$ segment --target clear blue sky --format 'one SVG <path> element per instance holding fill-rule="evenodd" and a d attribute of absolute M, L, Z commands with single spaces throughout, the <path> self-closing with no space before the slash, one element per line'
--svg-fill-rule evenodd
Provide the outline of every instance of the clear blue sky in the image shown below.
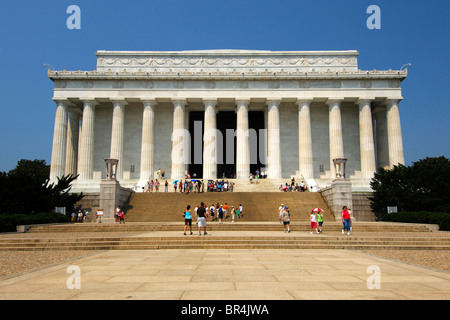
<path fill-rule="evenodd" d="M 44 62 L 59 70 L 93 70 L 96 66 L 95 51 L 100 50 L 156 50 L 229 49 L 291 50 L 358 50 L 360 69 L 398 69 L 406 63 L 412 63 L 408 78 L 402 83 L 404 100 L 400 104 L 406 165 L 428 156 L 450 156 L 450 93 L 450 0 L 409 1 L 403 0 L 317 0 L 313 1 L 291 0 L 134 0 L 121 1 L 91 0 L 59 0 L 21 1 L 3 2 L 0 11 L 0 136 L 0 171 L 8 171 L 14 168 L 20 159 L 43 159 L 50 163 L 55 109 L 55 104 L 52 100 L 53 83 L 47 77 Z M 367 7 L 374 4 L 381 8 L 381 30 L 370 30 L 366 27 Z M 66 27 L 67 7 L 73 4 L 81 8 L 81 30 L 70 30 Z"/>

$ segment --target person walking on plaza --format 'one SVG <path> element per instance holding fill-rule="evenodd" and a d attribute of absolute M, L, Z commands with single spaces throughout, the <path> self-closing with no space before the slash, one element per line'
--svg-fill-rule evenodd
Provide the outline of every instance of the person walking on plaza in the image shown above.
<path fill-rule="evenodd" d="M 235 212 L 236 214 L 234 207 L 235 206 L 231 206 L 231 209 L 232 223 L 236 222 L 235 221 Z"/>
<path fill-rule="evenodd" d="M 341 216 L 343 224 L 342 234 L 345 234 L 345 231 L 347 231 L 347 235 L 350 235 L 351 227 L 351 220 L 350 213 L 347 208 L 347 206 L 344 206 L 342 212 L 341 211 Z"/>
<path fill-rule="evenodd" d="M 191 236 L 193 234 L 192 229 L 192 214 L 191 207 L 192 206 L 188 205 L 186 210 L 184 214 L 183 215 L 185 219 L 184 234 L 185 235 L 186 235 L 186 231 L 188 224 L 190 228 L 190 232 Z"/>
<path fill-rule="evenodd" d="M 206 228 L 206 223 L 207 213 L 203 202 L 201 202 L 201 204 L 197 211 L 197 219 L 199 235 L 201 235 L 201 229 L 203 226 L 204 231 L 204 235 L 207 235 Z"/>
<path fill-rule="evenodd" d="M 287 206 L 282 209 L 281 216 L 283 222 L 284 230 L 285 234 L 286 232 L 290 233 L 291 232 L 290 227 L 291 216 Z"/>

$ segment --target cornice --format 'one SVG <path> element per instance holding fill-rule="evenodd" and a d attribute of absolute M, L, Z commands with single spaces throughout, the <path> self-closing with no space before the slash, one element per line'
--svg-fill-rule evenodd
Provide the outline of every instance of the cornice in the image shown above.
<path fill-rule="evenodd" d="M 318 72 L 314 70 L 310 72 L 302 72 L 298 71 L 290 72 L 283 71 L 277 72 L 258 71 L 246 68 L 245 72 L 239 72 L 235 70 L 226 73 L 219 70 L 212 72 L 192 72 L 186 71 L 181 73 L 172 71 L 166 72 L 152 71 L 154 72 L 144 72 L 140 70 L 136 72 L 129 72 L 125 70 L 121 72 L 105 71 L 99 71 L 95 70 L 91 71 L 65 71 L 67 70 L 58 71 L 48 70 L 48 76 L 52 81 L 59 80 L 115 80 L 119 81 L 128 80 L 203 80 L 257 80 L 323 80 L 359 80 L 366 79 L 370 80 L 383 79 L 391 79 L 404 80 L 407 76 L 407 70 L 376 70 L 368 71 L 360 70 L 351 72 L 341 71 L 331 72 L 333 71 L 322 72 Z"/>

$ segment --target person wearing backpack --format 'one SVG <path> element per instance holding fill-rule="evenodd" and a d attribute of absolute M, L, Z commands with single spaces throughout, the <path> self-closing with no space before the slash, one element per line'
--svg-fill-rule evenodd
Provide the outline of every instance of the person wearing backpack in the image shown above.
<path fill-rule="evenodd" d="M 218 210 L 218 212 L 219 224 L 223 224 L 222 220 L 223 218 L 223 208 L 221 204 Z"/>

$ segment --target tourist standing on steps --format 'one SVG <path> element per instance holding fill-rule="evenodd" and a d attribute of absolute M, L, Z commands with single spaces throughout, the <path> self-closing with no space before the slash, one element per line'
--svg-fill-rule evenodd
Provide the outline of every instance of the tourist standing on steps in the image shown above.
<path fill-rule="evenodd" d="M 191 207 L 192 206 L 188 205 L 186 210 L 184 214 L 183 215 L 185 219 L 184 234 L 185 235 L 186 235 L 186 231 L 188 224 L 190 228 L 190 232 L 191 236 L 193 234 L 192 229 L 192 214 Z"/>
<path fill-rule="evenodd" d="M 278 218 L 281 225 L 282 223 L 282 211 L 284 208 L 284 204 L 280 204 L 282 205 L 278 208 Z"/>
<path fill-rule="evenodd" d="M 197 219 L 199 235 L 201 235 L 201 229 L 203 226 L 204 230 L 204 235 L 207 235 L 206 228 L 206 221 L 207 213 L 203 202 L 201 202 L 201 204 L 197 211 Z"/>
<path fill-rule="evenodd" d="M 320 210 L 318 213 L 317 211 L 317 218 L 319 233 L 322 233 L 323 218 L 323 214 Z"/>
<path fill-rule="evenodd" d="M 125 212 L 124 214 L 123 210 L 121 210 L 118 212 L 119 224 L 121 224 L 123 222 L 125 224 L 124 218 Z"/>
<path fill-rule="evenodd" d="M 351 221 L 350 213 L 347 209 L 347 206 L 344 206 L 343 209 L 342 213 L 341 211 L 341 216 L 343 224 L 343 228 L 342 232 L 344 235 L 346 230 L 347 231 L 347 235 L 350 235 Z"/>
<path fill-rule="evenodd" d="M 223 224 L 223 207 L 221 204 L 218 210 L 218 214 L 219 224 Z"/>
<path fill-rule="evenodd" d="M 290 233 L 290 226 L 291 216 L 287 206 L 282 209 L 281 215 L 283 223 L 284 229 L 285 234 L 286 232 Z"/>
<path fill-rule="evenodd" d="M 209 209 L 210 211 L 211 221 L 214 221 L 215 217 L 215 207 L 213 203 Z"/>
<path fill-rule="evenodd" d="M 121 208 L 119 205 L 115 210 L 114 216 L 116 225 L 119 221 L 119 218 L 118 214 L 121 210 Z"/>
<path fill-rule="evenodd" d="M 317 219 L 316 215 L 314 211 L 311 211 L 310 220 L 311 227 L 310 232 L 311 235 L 314 228 L 315 230 L 317 235 L 319 233 L 317 227 Z"/>
<path fill-rule="evenodd" d="M 224 219 L 227 219 L 228 207 L 227 203 L 224 204 L 222 210 L 223 208 L 223 213 Z"/>

